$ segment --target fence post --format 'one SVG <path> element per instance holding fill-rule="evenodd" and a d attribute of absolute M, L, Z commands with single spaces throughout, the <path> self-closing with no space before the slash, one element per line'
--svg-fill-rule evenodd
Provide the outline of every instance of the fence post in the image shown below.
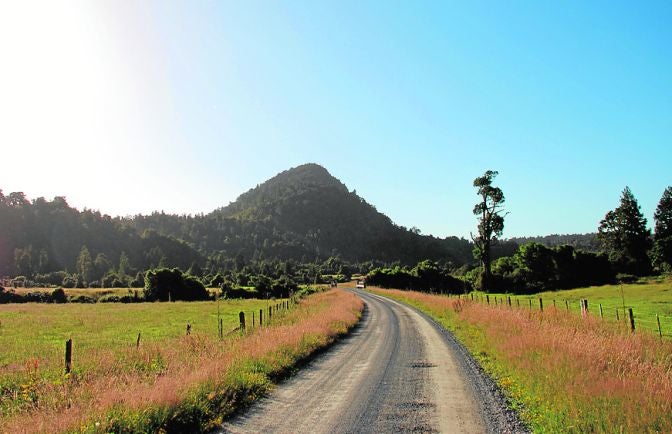
<path fill-rule="evenodd" d="M 569 309 L 568 300 L 565 299 L 566 309 L 567 312 L 569 312 Z"/>
<path fill-rule="evenodd" d="M 634 316 L 632 308 L 628 308 L 628 310 L 630 322 L 631 331 L 634 332 L 635 330 L 635 323 Z"/>
<path fill-rule="evenodd" d="M 659 316 L 660 315 L 656 314 L 656 317 L 658 328 L 660 338 L 662 341 L 662 332 L 661 325 L 660 321 Z"/>
<path fill-rule="evenodd" d="M 603 320 L 603 313 L 602 304 L 600 303 L 599 305 L 600 319 Z"/>
<path fill-rule="evenodd" d="M 259 312 L 259 327 L 261 328 L 263 325 L 263 309 L 260 309 Z"/>
<path fill-rule="evenodd" d="M 539 301 L 540 311 L 543 312 L 543 301 L 541 297 L 540 296 Z"/>
<path fill-rule="evenodd" d="M 507 296 L 507 302 L 510 309 L 512 307 L 511 298 L 510 296 Z"/>
<path fill-rule="evenodd" d="M 255 313 L 253 310 L 252 315 L 252 321 L 253 319 L 252 326 L 254 329 L 255 325 Z"/>
<path fill-rule="evenodd" d="M 221 340 L 224 336 L 223 323 L 223 318 L 220 318 L 219 321 L 219 336 Z"/>
<path fill-rule="evenodd" d="M 272 318 L 272 306 L 269 306 L 268 309 L 268 321 L 267 321 L 270 325 L 270 322 Z"/>
<path fill-rule="evenodd" d="M 68 374 L 71 372 L 72 364 L 72 339 L 68 339 L 66 342 L 65 351 L 65 373 Z"/>
<path fill-rule="evenodd" d="M 532 304 L 531 299 L 528 299 L 529 303 L 529 308 L 531 312 L 532 309 Z"/>
<path fill-rule="evenodd" d="M 620 321 L 619 314 L 619 310 L 618 308 L 614 309 L 616 310 L 616 317 L 617 321 Z"/>
<path fill-rule="evenodd" d="M 557 300 L 553 299 L 553 303 L 554 311 L 556 308 L 556 301 Z"/>
<path fill-rule="evenodd" d="M 489 296 L 487 293 L 486 296 L 486 301 L 489 306 L 490 300 L 489 301 Z"/>
<path fill-rule="evenodd" d="M 517 307 L 520 308 L 520 301 L 517 297 L 516 299 Z"/>
<path fill-rule="evenodd" d="M 241 331 L 245 332 L 245 316 L 244 312 L 241 311 L 239 314 L 240 325 Z"/>
<path fill-rule="evenodd" d="M 141 334 L 139 331 L 137 338 L 136 345 L 136 349 L 139 348 L 141 338 Z"/>
<path fill-rule="evenodd" d="M 473 293 L 470 294 L 471 298 L 472 303 L 473 301 Z"/>

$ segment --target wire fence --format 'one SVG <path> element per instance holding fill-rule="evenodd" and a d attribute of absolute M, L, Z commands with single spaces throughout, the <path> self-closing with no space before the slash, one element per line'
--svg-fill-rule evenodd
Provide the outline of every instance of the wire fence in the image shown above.
<path fill-rule="evenodd" d="M 599 318 L 604 321 L 609 321 L 629 329 L 633 332 L 640 330 L 654 333 L 662 338 L 672 338 L 672 315 L 652 312 L 639 306 L 631 305 L 623 303 L 618 305 L 609 303 L 591 302 L 587 299 L 564 299 L 532 298 L 528 296 L 482 294 L 475 293 L 456 295 L 453 297 L 465 298 L 497 307 L 504 307 L 542 311 L 549 309 L 562 310 L 570 313 L 587 316 L 588 315 Z"/>

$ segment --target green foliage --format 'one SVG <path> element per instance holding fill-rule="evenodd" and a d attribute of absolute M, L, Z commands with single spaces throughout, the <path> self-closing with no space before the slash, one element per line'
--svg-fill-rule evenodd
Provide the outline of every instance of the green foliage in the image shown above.
<path fill-rule="evenodd" d="M 89 251 L 85 244 L 83 245 L 78 256 L 76 267 L 77 273 L 82 277 L 83 281 L 87 283 L 93 280 L 94 272 L 95 272 L 93 262 Z"/>
<path fill-rule="evenodd" d="M 54 303 L 64 303 L 68 301 L 65 293 L 63 289 L 61 288 L 55 288 L 51 294 L 51 301 Z"/>
<path fill-rule="evenodd" d="M 654 265 L 664 272 L 672 272 L 672 186 L 666 188 L 661 198 L 654 214 L 654 244 L 651 255 L 653 260 Z"/>
<path fill-rule="evenodd" d="M 429 260 L 419 262 L 412 270 L 398 265 L 390 268 L 378 268 L 371 271 L 366 277 L 367 284 L 387 288 L 392 288 L 414 290 L 426 292 L 455 293 L 460 293 L 464 292 L 468 289 L 464 282 L 451 276 L 446 268 L 439 267 L 437 263 Z"/>
<path fill-rule="evenodd" d="M 499 258 L 493 263 L 491 287 L 492 291 L 516 293 L 531 293 L 549 289 L 563 289 L 589 285 L 610 283 L 614 281 L 614 275 L 609 261 L 605 254 L 577 251 L 572 246 L 560 246 L 549 248 L 534 242 L 522 245 L 512 257 L 505 257 Z"/>
<path fill-rule="evenodd" d="M 475 258 L 479 260 L 483 268 L 482 283 L 482 289 L 487 290 L 489 287 L 491 271 L 491 246 L 502 234 L 504 227 L 504 217 L 502 208 L 505 201 L 504 194 L 500 188 L 491 186 L 499 172 L 487 170 L 483 176 L 474 179 L 473 186 L 477 188 L 477 193 L 481 199 L 475 206 L 472 213 L 478 217 L 477 236 L 472 238 L 474 245 L 473 253 Z"/>
<path fill-rule="evenodd" d="M 646 225 L 646 220 L 642 214 L 638 203 L 630 189 L 626 187 L 623 192 L 620 200 L 620 204 L 616 209 L 609 211 L 600 223 L 598 230 L 598 237 L 602 243 L 617 271 L 638 275 L 648 275 L 651 271 L 651 264 L 647 253 L 651 245 L 650 232 Z"/>
<path fill-rule="evenodd" d="M 200 281 L 192 276 L 184 274 L 177 268 L 171 269 L 165 268 L 147 271 L 145 278 L 144 296 L 146 300 L 151 301 L 183 300 L 187 301 L 200 300 L 205 300 L 209 298 L 209 293 Z"/>

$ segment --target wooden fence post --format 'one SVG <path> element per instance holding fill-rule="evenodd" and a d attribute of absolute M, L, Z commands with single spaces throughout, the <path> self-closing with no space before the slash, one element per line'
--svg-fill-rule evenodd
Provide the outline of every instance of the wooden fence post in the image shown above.
<path fill-rule="evenodd" d="M 68 374 L 71 372 L 72 364 L 72 339 L 68 339 L 66 342 L 65 351 L 65 373 Z"/>
<path fill-rule="evenodd" d="M 541 297 L 540 296 L 539 301 L 540 311 L 543 312 L 543 301 Z"/>
<path fill-rule="evenodd" d="M 486 301 L 489 306 L 490 300 L 489 301 L 489 296 L 487 293 L 486 296 Z"/>
<path fill-rule="evenodd" d="M 254 329 L 255 325 L 255 313 L 253 310 L 252 315 L 252 321 L 253 319 L 252 326 Z"/>
<path fill-rule="evenodd" d="M 659 316 L 660 315 L 656 314 L 656 317 L 658 328 L 660 338 L 662 341 L 662 330 L 660 321 Z"/>
<path fill-rule="evenodd" d="M 553 303 L 554 311 L 556 308 L 556 301 L 557 300 L 553 299 Z"/>
<path fill-rule="evenodd" d="M 137 338 L 136 345 L 136 349 L 139 348 L 141 338 L 141 334 L 139 331 Z"/>
<path fill-rule="evenodd" d="M 618 308 L 614 309 L 616 310 L 616 317 L 617 321 L 620 321 L 619 314 L 619 310 Z"/>
<path fill-rule="evenodd" d="M 566 307 L 566 311 L 569 312 L 569 309 L 568 300 L 565 300 Z"/>
<path fill-rule="evenodd" d="M 601 302 L 599 305 L 600 319 L 603 320 L 603 310 Z"/>
<path fill-rule="evenodd" d="M 510 309 L 512 307 L 511 298 L 510 296 L 507 296 L 507 302 Z"/>
<path fill-rule="evenodd" d="M 519 309 L 520 307 L 520 302 L 519 298 L 516 298 L 517 306 Z"/>
<path fill-rule="evenodd" d="M 272 318 L 272 306 L 269 306 L 268 311 L 268 321 L 267 321 L 270 325 L 270 322 Z"/>
<path fill-rule="evenodd" d="M 263 309 L 260 309 L 259 312 L 259 327 L 262 327 L 263 325 Z"/>
<path fill-rule="evenodd" d="M 218 326 L 219 328 L 219 336 L 221 340 L 224 336 L 223 323 L 223 318 L 221 318 L 220 317 Z"/>
<path fill-rule="evenodd" d="M 244 312 L 241 311 L 239 314 L 240 326 L 241 331 L 245 332 L 245 316 Z"/>
<path fill-rule="evenodd" d="M 531 312 L 532 309 L 532 304 L 531 299 L 528 299 L 529 303 L 529 308 Z"/>
<path fill-rule="evenodd" d="M 631 331 L 634 332 L 635 330 L 635 323 L 634 316 L 632 308 L 628 308 L 628 310 L 630 322 Z"/>

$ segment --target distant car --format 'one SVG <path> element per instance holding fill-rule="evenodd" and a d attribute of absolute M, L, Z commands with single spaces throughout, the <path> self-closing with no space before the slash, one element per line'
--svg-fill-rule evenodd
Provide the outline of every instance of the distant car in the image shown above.
<path fill-rule="evenodd" d="M 361 288 L 361 289 L 365 288 L 365 282 L 363 281 L 358 281 L 356 285 L 356 288 Z"/>

